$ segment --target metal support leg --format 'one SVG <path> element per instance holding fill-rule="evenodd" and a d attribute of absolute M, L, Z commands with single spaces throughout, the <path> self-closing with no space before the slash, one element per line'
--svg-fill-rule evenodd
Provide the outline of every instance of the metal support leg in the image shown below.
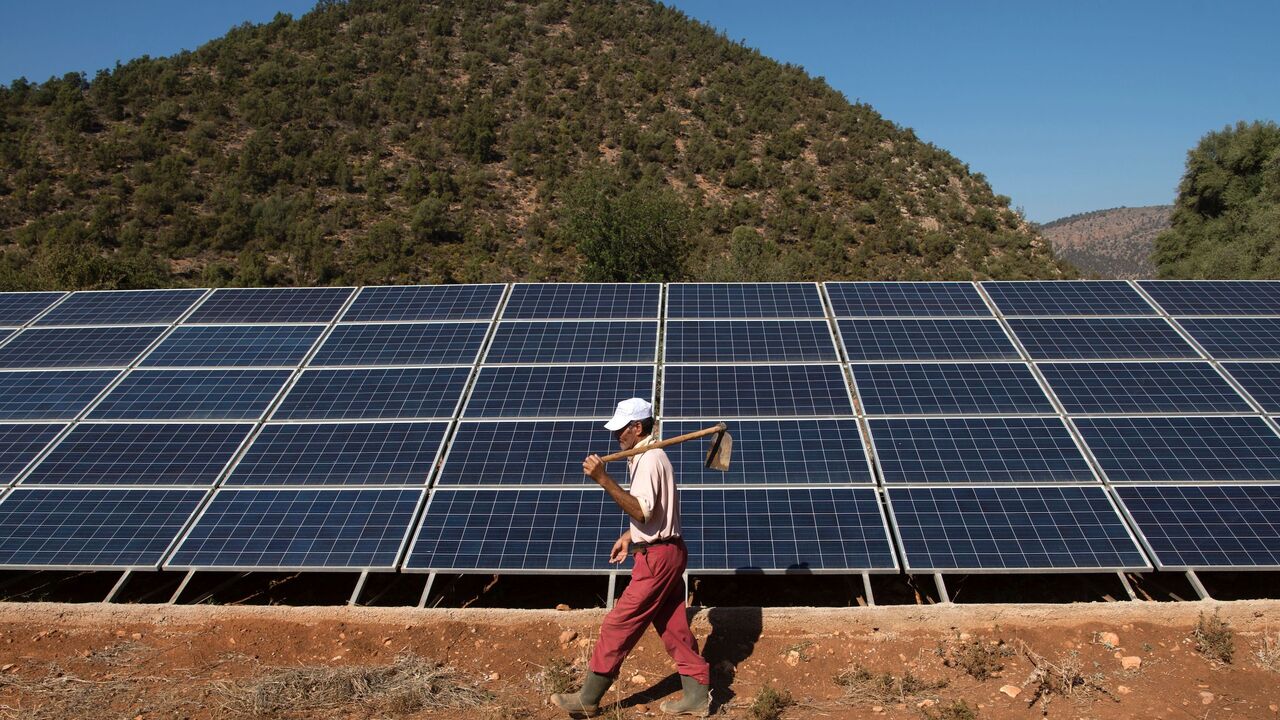
<path fill-rule="evenodd" d="M 614 605 L 615 599 L 617 575 L 616 572 L 611 572 L 608 577 L 608 583 L 606 607 L 608 609 L 612 609 Z"/>
<path fill-rule="evenodd" d="M 189 570 L 169 600 L 167 604 L 176 604 L 180 596 L 187 586 L 193 577 L 196 571 L 194 570 Z"/>
<path fill-rule="evenodd" d="M 203 595 L 194 600 L 192 604 L 199 604 L 212 597 L 223 590 L 233 585 L 247 577 L 252 573 L 248 572 L 242 572 L 237 574 L 233 577 L 225 581 Z"/>
<path fill-rule="evenodd" d="M 1199 599 L 1203 601 L 1213 599 L 1203 585 L 1194 571 L 1186 571 L 1185 574 L 1189 582 L 1195 591 Z"/>
<path fill-rule="evenodd" d="M 933 575 L 936 587 L 938 591 L 941 603 L 948 604 L 952 602 L 946 587 L 943 577 L 941 573 L 935 573 Z"/>
<path fill-rule="evenodd" d="M 417 606 L 420 609 L 425 608 L 427 601 L 436 577 L 435 571 L 428 574 L 425 586 Z"/>
<path fill-rule="evenodd" d="M 689 576 L 687 571 L 682 574 L 685 590 L 684 598 L 685 597 L 687 601 L 690 597 L 691 590 L 691 586 Z"/>
<path fill-rule="evenodd" d="M 122 574 L 120 578 L 115 584 L 103 601 L 105 603 L 113 602 L 114 599 L 127 582 L 131 575 L 132 571 L 130 570 L 125 570 Z"/>
<path fill-rule="evenodd" d="M 370 571 L 362 571 L 356 584 L 352 594 L 349 599 L 347 605 L 349 606 L 353 606 L 357 604 L 358 598 L 367 580 Z"/>
<path fill-rule="evenodd" d="M 1119 572 L 1116 572 L 1128 596 L 1131 601 L 1137 601 L 1138 598 L 1134 590 L 1125 573 L 1123 571 Z"/>
<path fill-rule="evenodd" d="M 861 575 L 865 597 L 869 606 L 875 606 L 875 601 L 870 580 L 869 573 L 863 572 Z"/>

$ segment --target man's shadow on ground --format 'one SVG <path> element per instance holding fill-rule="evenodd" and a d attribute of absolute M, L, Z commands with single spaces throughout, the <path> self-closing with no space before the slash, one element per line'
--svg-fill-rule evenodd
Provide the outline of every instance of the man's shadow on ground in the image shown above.
<path fill-rule="evenodd" d="M 711 713 L 715 713 L 735 697 L 733 686 L 738 665 L 751 656 L 762 633 L 762 609 L 758 607 L 741 607 L 737 608 L 712 608 L 706 612 L 711 631 L 700 651 L 711 667 Z M 622 700 L 619 705 L 624 708 L 663 700 L 681 691 L 681 683 L 678 673 L 673 673 L 657 683 Z M 688 611 L 691 624 L 698 611 L 690 607 Z"/>

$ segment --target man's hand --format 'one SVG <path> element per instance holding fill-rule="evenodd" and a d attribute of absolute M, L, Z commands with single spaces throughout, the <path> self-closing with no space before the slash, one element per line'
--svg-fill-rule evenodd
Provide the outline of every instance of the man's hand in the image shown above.
<path fill-rule="evenodd" d="M 583 462 L 583 470 L 584 474 L 590 477 L 598 484 L 603 485 L 605 480 L 609 477 L 606 472 L 605 464 L 599 455 L 594 454 L 587 457 Z"/>
<path fill-rule="evenodd" d="M 628 552 L 631 541 L 629 531 L 618 539 L 612 547 L 609 559 L 609 563 L 618 564 L 624 562 L 628 555 Z"/>

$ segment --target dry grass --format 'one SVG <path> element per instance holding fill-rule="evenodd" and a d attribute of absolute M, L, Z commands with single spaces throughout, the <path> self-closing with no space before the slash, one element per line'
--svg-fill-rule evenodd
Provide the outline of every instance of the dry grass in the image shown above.
<path fill-rule="evenodd" d="M 853 704 L 880 705 L 906 703 L 911 700 L 925 696 L 948 685 L 946 680 L 931 682 L 920 679 L 908 672 L 901 676 L 895 676 L 889 673 L 876 673 L 859 664 L 852 667 L 835 677 L 835 682 L 846 690 L 842 701 Z"/>
<path fill-rule="evenodd" d="M 987 640 L 983 638 L 971 638 L 963 640 L 958 637 L 939 643 L 936 654 L 941 657 L 946 667 L 960 669 L 981 682 L 997 676 L 1004 669 L 1003 658 L 1010 657 L 1014 652 L 1001 640 Z"/>
<path fill-rule="evenodd" d="M 529 676 L 529 680 L 543 695 L 566 693 L 576 691 L 579 687 L 579 675 L 575 664 L 563 658 L 556 657 L 551 659 L 546 666 L 535 665 L 539 670 Z"/>
<path fill-rule="evenodd" d="M 1268 630 L 1259 640 L 1253 643 L 1254 657 L 1255 664 L 1260 668 L 1268 671 L 1280 673 L 1280 632 L 1273 636 Z"/>
<path fill-rule="evenodd" d="M 1078 652 L 1072 651 L 1059 656 L 1054 662 L 1030 649 L 1025 642 L 1019 642 L 1019 651 L 1034 668 L 1027 682 L 1033 689 L 1028 702 L 1029 707 L 1040 701 L 1043 710 L 1047 713 L 1047 706 L 1054 697 L 1085 697 L 1095 694 L 1101 694 L 1119 702 L 1102 683 L 1106 675 L 1101 672 L 1086 674 Z"/>
<path fill-rule="evenodd" d="M 939 706 L 935 709 L 922 709 L 922 720 L 977 720 L 978 716 L 975 709 L 971 707 L 963 700 L 956 700 Z"/>
<path fill-rule="evenodd" d="M 1224 664 L 1230 664 L 1234 655 L 1234 633 L 1226 621 L 1222 620 L 1216 609 L 1211 617 L 1206 617 L 1203 613 L 1199 614 L 1197 623 L 1191 634 L 1191 639 L 1195 642 L 1196 650 L 1212 662 Z"/>
<path fill-rule="evenodd" d="M 783 711 L 796 703 L 789 692 L 776 690 L 768 685 L 764 685 L 757 694 L 752 704 L 748 709 L 752 720 L 779 720 Z"/>
<path fill-rule="evenodd" d="M 33 678 L 7 674 L 0 677 L 0 693 L 6 694 L 14 705 L 0 705 L 0 717 L 4 720 L 61 720 L 84 717 L 109 717 L 119 715 L 116 711 L 121 700 L 138 695 L 145 685 L 152 710 L 170 716 L 187 714 L 181 709 L 199 705 L 200 699 L 186 692 L 181 685 L 175 685 L 171 677 L 124 677 L 100 679 L 84 678 L 50 664 L 42 676 Z"/>

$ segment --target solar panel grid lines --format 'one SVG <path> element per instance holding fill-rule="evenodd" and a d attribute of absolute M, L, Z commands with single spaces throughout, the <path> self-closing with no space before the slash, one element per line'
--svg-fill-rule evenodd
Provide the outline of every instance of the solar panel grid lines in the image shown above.
<path fill-rule="evenodd" d="M 499 306 L 506 296 L 508 284 L 487 284 L 408 286 L 365 286 L 360 288 L 353 302 L 338 318 L 340 323 L 359 322 L 393 323 L 398 322 L 445 321 L 493 321 L 497 316 Z"/>
<path fill-rule="evenodd" d="M 352 420 L 373 419 L 396 420 L 446 420 L 455 417 L 472 370 L 471 364 L 418 367 L 329 368 L 306 368 L 295 376 L 270 414 L 270 420 Z"/>
<path fill-rule="evenodd" d="M 42 456 L 48 448 L 70 425 L 63 423 L 21 423 L 5 422 L 0 424 L 0 492 L 22 478 L 32 462 Z"/>
<path fill-rule="evenodd" d="M 1148 295 L 1169 316 L 1225 316 L 1280 315 L 1280 281 L 1270 280 L 1137 280 L 1135 285 Z"/>
<path fill-rule="evenodd" d="M 267 368 L 217 368 L 187 370 L 177 369 L 135 369 L 130 371 L 91 408 L 85 417 L 97 420 L 254 420 L 262 418 L 291 376 L 293 371 Z"/>
<path fill-rule="evenodd" d="M 1057 317 L 1053 318 L 1007 318 L 1006 322 L 1033 360 L 1075 359 L 1166 359 L 1199 358 L 1200 354 L 1166 319 L 1159 317 Z"/>
<path fill-rule="evenodd" d="M 270 288 L 218 288 L 211 292 L 182 322 L 189 324 L 287 324 L 292 323 L 331 324 L 355 296 L 356 287 L 274 287 Z"/>
<path fill-rule="evenodd" d="M 525 320 L 504 320 L 497 323 L 482 362 L 491 365 L 656 363 L 660 324 L 657 320 L 573 320 L 561 321 Z"/>
<path fill-rule="evenodd" d="M 138 368 L 205 369 L 223 367 L 256 368 L 296 368 L 314 347 L 325 332 L 326 326 L 321 324 L 255 325 L 222 324 L 218 325 L 178 325 L 139 360 Z"/>
<path fill-rule="evenodd" d="M 1115 491 L 1123 514 L 1137 530 L 1138 535 L 1159 570 L 1249 570 L 1280 569 L 1280 485 L 1246 485 L 1216 484 L 1197 486 L 1152 484 L 1115 487 Z"/>
<path fill-rule="evenodd" d="M 1137 415 L 1133 416 L 1095 416 L 1070 418 L 1107 482 L 1112 485 L 1132 483 L 1243 483 L 1280 481 L 1280 438 L 1274 426 L 1261 417 L 1240 415 Z"/>
<path fill-rule="evenodd" d="M 577 420 L 522 419 L 518 420 L 462 419 L 458 422 L 441 463 L 441 468 L 433 487 L 581 487 L 595 484 L 582 473 L 582 460 L 591 453 L 606 454 L 614 449 L 611 432 L 603 428 L 602 419 Z M 626 464 L 620 461 L 607 465 L 611 476 L 626 485 Z"/>
<path fill-rule="evenodd" d="M 1075 415 L 1117 414 L 1154 414 L 1255 413 L 1254 408 L 1216 368 L 1213 363 L 1205 361 L 1180 361 L 1139 360 L 1120 362 L 1094 361 L 1040 361 L 1036 366 L 1068 414 Z"/>
<path fill-rule="evenodd" d="M 1267 413 L 1274 413 L 1280 411 L 1280 362 L 1222 362 L 1221 366 L 1258 405 Z"/>
<path fill-rule="evenodd" d="M 811 282 L 775 282 L 771 283 L 670 283 L 666 285 L 667 302 L 664 317 L 670 320 L 701 319 L 822 319 L 827 316 L 819 284 Z"/>
<path fill-rule="evenodd" d="M 0 370 L 0 420 L 74 420 L 112 385 L 123 373 L 116 370 L 60 370 L 46 371 Z"/>
<path fill-rule="evenodd" d="M 1280 360 L 1280 317 L 1184 317 L 1174 319 L 1175 324 L 1182 327 L 1209 355 L 1219 360 Z"/>
<path fill-rule="evenodd" d="M 308 367 L 398 367 L 471 364 L 476 360 L 490 328 L 490 322 L 443 322 L 345 323 L 334 326 L 320 344 L 308 363 Z"/>
<path fill-rule="evenodd" d="M 112 290 L 80 291 L 69 294 L 30 323 L 36 327 L 70 326 L 172 324 L 188 314 L 191 308 L 205 297 L 208 291 L 204 289 L 148 289 L 144 290 Z"/>
<path fill-rule="evenodd" d="M 869 487 L 877 484 L 870 456 L 866 451 L 863 428 L 855 417 L 834 417 L 795 419 L 718 417 L 713 419 L 662 420 L 658 427 L 663 437 L 673 437 L 711 426 L 725 420 L 734 439 L 733 462 L 727 472 L 706 468 L 705 459 L 711 440 L 685 443 L 665 448 L 681 488 L 734 486 L 739 488 L 793 486 Z"/>
<path fill-rule="evenodd" d="M 803 362 L 834 362 L 839 360 L 830 324 L 825 320 L 722 319 L 676 320 L 668 319 L 665 327 L 664 362 L 676 364 L 752 363 Z"/>
<path fill-rule="evenodd" d="M 441 456 L 450 421 L 367 421 L 266 423 L 226 474 L 220 487 L 266 487 L 289 488 L 320 487 L 387 487 L 426 488 Z"/>
<path fill-rule="evenodd" d="M 1125 280 L 1064 280 L 1060 281 L 984 281 L 979 284 L 1003 317 L 1029 316 L 1050 317 L 1131 316 L 1152 316 L 1159 312 Z"/>
<path fill-rule="evenodd" d="M 601 419 L 611 416 L 619 399 L 631 397 L 653 398 L 658 384 L 654 365 L 481 365 L 462 411 L 462 418 L 488 418 Z"/>
<path fill-rule="evenodd" d="M 37 291 L 35 292 L 8 292 L 0 293 L 0 325 L 18 327 L 25 326 L 42 315 L 58 302 L 69 294 L 61 291 Z"/>
<path fill-rule="evenodd" d="M 587 320 L 592 319 L 659 319 L 661 283 L 515 283 L 511 288 L 502 311 L 501 319 Z"/>
<path fill-rule="evenodd" d="M 776 417 L 780 418 L 854 416 L 853 397 L 842 367 L 834 363 L 753 364 L 719 365 L 681 365 L 668 363 L 663 366 L 662 407 L 664 416 L 670 419 L 716 417 Z"/>
<path fill-rule="evenodd" d="M 841 318 L 836 321 L 839 339 L 848 361 L 903 361 L 1020 359 L 1021 355 L 1004 327 L 994 318 L 919 319 L 913 318 Z"/>
<path fill-rule="evenodd" d="M 855 394 L 860 398 L 867 416 L 968 415 L 1023 415 L 1054 414 L 1058 412 L 1029 364 L 1021 362 L 934 362 L 860 363 L 850 363 Z"/>
<path fill-rule="evenodd" d="M 834 316 L 840 318 L 892 317 L 897 318 L 917 317 L 992 317 L 993 313 L 980 296 L 975 283 L 965 282 L 825 282 L 823 286 Z"/>
<path fill-rule="evenodd" d="M 165 333 L 167 326 L 99 326 L 76 328 L 30 328 L 19 332 L 0 348 L 0 368 L 15 369 L 122 369 L 129 366 Z"/>

